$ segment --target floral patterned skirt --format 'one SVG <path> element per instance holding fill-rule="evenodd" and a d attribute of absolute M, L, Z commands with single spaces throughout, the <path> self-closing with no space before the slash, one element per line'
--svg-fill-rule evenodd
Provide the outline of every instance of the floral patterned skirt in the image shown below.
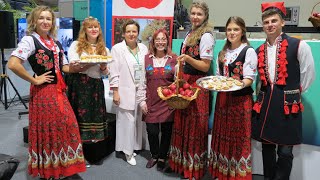
<path fill-rule="evenodd" d="M 209 91 L 202 89 L 197 99 L 193 100 L 186 109 L 180 110 L 176 110 L 174 120 L 174 124 L 172 134 L 171 144 L 169 154 L 169 163 L 171 168 L 176 172 L 182 174 L 186 178 L 192 179 L 193 177 L 196 179 L 201 179 L 204 175 L 205 171 L 205 167 L 207 160 L 207 143 L 208 129 L 209 107 Z M 187 81 L 192 86 L 196 87 L 196 80 L 203 76 L 196 76 L 184 75 L 183 79 Z"/>
<path fill-rule="evenodd" d="M 29 150 L 28 171 L 31 176 L 38 176 L 42 178 L 53 178 L 57 179 L 61 177 L 66 177 L 86 170 L 85 165 L 81 141 L 79 132 L 79 128 L 73 111 L 67 98 L 64 92 L 61 91 L 56 84 L 46 84 L 38 86 L 31 85 L 30 91 L 29 116 Z"/>
<path fill-rule="evenodd" d="M 108 140 L 108 128 L 106 107 L 104 93 L 104 85 L 102 79 L 98 79 L 92 78 L 84 74 L 76 73 L 71 74 L 67 74 L 65 78 L 68 86 L 67 95 L 71 105 L 75 113 L 79 125 L 81 138 L 83 143 L 83 149 L 85 158 L 88 162 L 93 164 L 97 163 L 103 159 L 104 157 L 108 155 L 108 151 L 106 145 Z"/>
<path fill-rule="evenodd" d="M 220 180 L 252 180 L 251 161 L 251 117 L 253 101 L 252 99 L 252 95 L 238 96 L 233 96 L 229 93 L 218 93 L 214 118 L 214 125 L 212 133 L 212 141 L 209 162 L 209 171 L 213 177 L 216 177 Z"/>
<path fill-rule="evenodd" d="M 71 105 L 75 113 L 80 129 L 81 138 L 83 142 L 95 142 L 104 140 L 108 137 L 107 122 L 107 117 L 105 100 L 104 93 L 104 87 L 102 79 L 91 78 L 85 74 L 75 73 L 66 75 L 66 83 L 68 87 L 67 91 L 67 95 L 69 99 Z"/>

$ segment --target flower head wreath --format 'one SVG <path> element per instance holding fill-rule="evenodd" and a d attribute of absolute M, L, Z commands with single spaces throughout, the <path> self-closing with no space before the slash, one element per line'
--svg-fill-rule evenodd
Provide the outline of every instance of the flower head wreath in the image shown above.
<path fill-rule="evenodd" d="M 98 22 L 99 25 L 100 23 L 97 18 L 95 18 L 91 16 L 90 16 L 86 18 L 85 18 L 82 23 L 83 26 L 85 22 L 90 20 L 94 20 Z"/>

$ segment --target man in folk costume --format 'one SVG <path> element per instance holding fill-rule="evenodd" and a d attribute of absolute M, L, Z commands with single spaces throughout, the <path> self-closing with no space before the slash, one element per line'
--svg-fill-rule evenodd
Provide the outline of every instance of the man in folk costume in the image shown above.
<path fill-rule="evenodd" d="M 292 167 L 293 155 L 292 153 L 293 145 L 301 144 L 302 140 L 302 116 L 303 106 L 301 100 L 301 93 L 309 87 L 315 78 L 314 65 L 313 58 L 310 47 L 305 42 L 295 38 L 290 37 L 281 31 L 285 24 L 284 17 L 287 13 L 283 2 L 274 2 L 272 3 L 265 3 L 261 4 L 262 14 L 263 29 L 267 36 L 265 43 L 260 46 L 256 51 L 258 55 L 258 70 L 261 82 L 261 88 L 253 108 L 254 112 L 252 122 L 252 137 L 262 143 L 262 151 L 265 180 L 289 180 Z"/>

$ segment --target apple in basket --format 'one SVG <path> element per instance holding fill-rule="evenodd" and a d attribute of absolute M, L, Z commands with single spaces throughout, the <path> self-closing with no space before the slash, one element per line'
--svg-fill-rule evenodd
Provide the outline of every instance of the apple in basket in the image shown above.
<path fill-rule="evenodd" d="M 174 92 L 175 92 L 177 87 L 176 84 L 171 84 L 169 87 L 170 90 Z"/>
<path fill-rule="evenodd" d="M 174 93 L 175 92 L 170 89 L 166 88 L 165 88 L 163 89 L 162 90 L 162 94 L 166 97 L 172 96 Z"/>
<path fill-rule="evenodd" d="M 191 87 L 189 83 L 185 82 L 182 87 L 183 88 L 179 88 L 179 94 L 183 96 L 187 96 L 190 97 L 194 95 L 194 93 L 191 89 Z"/>

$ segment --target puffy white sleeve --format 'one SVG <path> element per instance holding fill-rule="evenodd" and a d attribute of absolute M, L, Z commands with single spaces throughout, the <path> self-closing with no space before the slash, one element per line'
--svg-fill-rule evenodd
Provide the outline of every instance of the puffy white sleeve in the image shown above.
<path fill-rule="evenodd" d="M 80 60 L 80 57 L 78 53 L 77 52 L 77 47 L 78 41 L 73 41 L 71 45 L 70 46 L 69 50 L 68 51 L 68 56 L 69 62 L 64 62 L 64 64 L 68 64 L 73 61 Z"/>
<path fill-rule="evenodd" d="M 15 56 L 24 61 L 28 61 L 27 60 L 35 51 L 35 47 L 33 38 L 30 36 L 24 36 L 18 44 L 17 46 L 18 46 L 11 54 L 11 56 Z"/>
<path fill-rule="evenodd" d="M 301 83 L 302 92 L 306 91 L 310 86 L 314 80 L 315 78 L 315 70 L 314 61 L 311 50 L 310 46 L 304 41 L 300 41 L 300 43 L 298 51 L 298 58 L 297 56 L 300 66 L 300 85 Z"/>
<path fill-rule="evenodd" d="M 255 51 L 253 48 L 248 48 L 246 53 L 245 60 L 243 67 L 243 78 L 249 78 L 247 79 L 255 80 L 256 74 L 256 70 L 258 61 L 256 52 Z"/>
<path fill-rule="evenodd" d="M 199 50 L 200 54 L 200 58 L 203 59 L 213 60 L 213 51 L 215 42 L 214 39 L 213 35 L 210 33 L 204 33 L 201 38 L 200 43 L 200 52 Z"/>

